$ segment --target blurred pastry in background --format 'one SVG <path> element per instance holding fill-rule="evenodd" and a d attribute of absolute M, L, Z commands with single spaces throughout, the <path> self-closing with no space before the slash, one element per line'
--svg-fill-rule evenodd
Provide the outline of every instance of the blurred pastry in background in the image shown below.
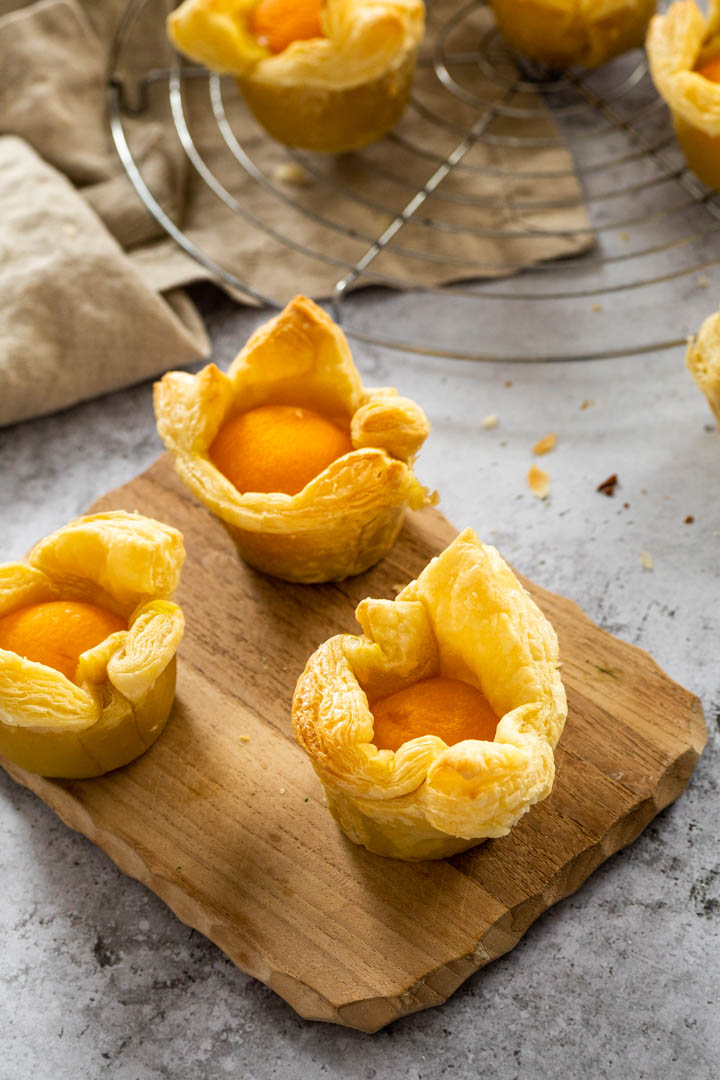
<path fill-rule="evenodd" d="M 286 145 L 334 153 L 354 150 L 384 136 L 400 118 L 409 98 L 418 47 L 424 32 L 424 4 L 419 0 L 246 0 L 186 0 L 168 18 L 168 35 L 182 53 L 216 72 L 235 76 L 247 103 L 257 120 L 272 136 Z"/>
<path fill-rule="evenodd" d="M 652 76 L 658 91 L 670 108 L 676 133 L 688 165 L 699 179 L 710 187 L 720 190 L 720 4 L 711 1 L 707 18 L 693 0 L 675 0 L 664 14 L 655 16 L 651 23 L 647 40 L 647 51 Z"/>
<path fill-rule="evenodd" d="M 490 0 L 500 30 L 512 48 L 532 60 L 556 68 L 576 67 L 595 68 L 630 49 L 642 46 L 649 21 L 655 10 L 657 0 Z"/>

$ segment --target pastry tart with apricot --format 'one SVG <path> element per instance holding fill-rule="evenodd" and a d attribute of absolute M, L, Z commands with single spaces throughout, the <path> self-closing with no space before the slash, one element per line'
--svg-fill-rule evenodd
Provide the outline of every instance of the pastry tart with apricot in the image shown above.
<path fill-rule="evenodd" d="M 501 32 L 512 47 L 532 60 L 557 68 L 579 66 L 592 69 L 631 49 L 642 45 L 649 21 L 655 10 L 657 0 L 490 0 Z"/>
<path fill-rule="evenodd" d="M 0 754 L 28 771 L 56 778 L 92 778 L 134 760 L 158 738 L 169 716 L 174 698 L 177 648 L 185 627 L 182 612 L 170 598 L 177 584 L 184 557 L 183 539 L 179 531 L 137 514 L 114 512 L 80 517 L 35 545 L 26 562 L 0 564 Z"/>
<path fill-rule="evenodd" d="M 418 47 L 424 31 L 424 4 L 417 0 L 195 0 L 185 0 L 168 18 L 169 37 L 182 53 L 214 71 L 235 76 L 246 101 L 258 121 L 275 138 L 288 145 L 326 152 L 342 152 L 356 149 L 381 137 L 395 125 L 408 102 Z"/>
<path fill-rule="evenodd" d="M 647 41 L 647 51 L 652 76 L 659 93 L 670 108 L 676 133 L 688 165 L 700 180 L 711 187 L 720 190 L 720 3 L 710 0 L 707 17 L 693 0 L 675 0 L 664 15 L 658 15 L 652 20 Z"/>
<path fill-rule="evenodd" d="M 406 508 L 419 509 L 433 500 L 415 477 L 411 465 L 430 429 L 421 407 L 390 389 L 364 390 L 343 332 L 312 300 L 298 296 L 276 317 L 256 331 L 225 374 L 211 363 L 196 376 L 170 371 L 155 387 L 155 408 L 159 434 L 175 458 L 176 470 L 189 489 L 221 520 L 246 562 L 267 573 L 294 582 L 313 583 L 338 580 L 363 572 L 386 555 L 401 528 Z"/>
<path fill-rule="evenodd" d="M 558 646 L 555 631 L 499 554 L 467 529 L 392 600 L 366 599 L 355 611 L 364 635 L 339 635 L 322 644 L 309 660 L 297 684 L 292 709 L 294 732 L 324 786 L 329 808 L 347 837 L 377 854 L 408 860 L 440 858 L 465 850 L 485 838 L 504 836 L 530 807 L 550 794 L 554 777 L 554 748 L 564 727 L 567 709 L 565 693 L 558 669 Z"/>

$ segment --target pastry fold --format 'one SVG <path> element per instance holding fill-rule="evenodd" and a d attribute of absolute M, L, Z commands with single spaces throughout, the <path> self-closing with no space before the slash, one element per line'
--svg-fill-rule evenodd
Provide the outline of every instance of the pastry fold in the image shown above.
<path fill-rule="evenodd" d="M 96 603 L 127 619 L 129 630 L 117 632 L 80 656 L 74 683 L 59 671 L 0 648 L 0 753 L 28 771 L 59 778 L 89 778 L 121 766 L 144 752 L 161 733 L 171 711 L 175 687 L 175 654 L 184 629 L 183 612 L 169 598 L 177 584 L 185 553 L 181 534 L 173 528 L 139 515 L 117 511 L 81 517 L 36 544 L 25 562 L 0 564 L 0 617 L 27 605 L 63 599 Z"/>
<path fill-rule="evenodd" d="M 715 312 L 704 321 L 696 337 L 690 339 L 686 355 L 686 365 L 698 387 L 704 394 L 720 428 L 720 312 Z"/>
<path fill-rule="evenodd" d="M 720 85 L 698 74 L 695 68 L 720 52 L 720 2 L 710 0 L 707 18 L 693 0 L 675 0 L 664 15 L 656 15 L 652 20 L 647 39 L 647 50 L 651 73 L 658 91 L 670 108 L 676 133 L 689 167 L 708 186 L 720 189 Z"/>
<path fill-rule="evenodd" d="M 181 52 L 215 71 L 235 75 L 248 105 L 269 134 L 287 144 L 331 153 L 352 150 L 382 136 L 399 119 L 409 96 L 417 50 L 424 31 L 424 4 L 419 0 L 326 0 L 320 13 L 324 37 L 296 41 L 274 56 L 251 33 L 249 17 L 257 0 L 187 0 L 168 17 L 168 35 Z"/>
<path fill-rule="evenodd" d="M 532 805 L 550 794 L 554 777 L 554 749 L 563 728 L 568 709 L 559 670 L 556 632 L 494 548 L 482 544 L 472 529 L 467 529 L 392 601 L 365 599 L 355 611 L 364 635 L 339 635 L 325 642 L 310 658 L 295 690 L 292 714 L 296 740 L 305 749 L 325 789 L 330 810 L 347 836 L 376 854 L 410 860 L 446 857 L 476 844 L 484 838 L 504 836 Z M 482 691 L 499 720 L 494 741 L 465 740 L 450 747 L 434 735 L 409 739 L 398 751 L 380 750 L 373 744 L 373 702 L 413 682 L 436 675 L 462 680 Z"/>
<path fill-rule="evenodd" d="M 393 544 L 402 525 L 406 507 L 418 509 L 434 501 L 413 475 L 412 463 L 430 428 L 421 408 L 389 388 L 364 390 L 343 332 L 314 302 L 298 296 L 275 318 L 255 332 L 225 375 L 212 363 L 195 376 L 180 372 L 167 373 L 155 387 L 155 408 L 160 436 L 174 456 L 178 473 L 190 490 L 220 519 L 248 563 L 265 572 L 287 580 L 313 584 L 359 574 L 380 560 Z M 287 404 L 312 409 L 349 431 L 354 451 L 334 461 L 296 494 L 239 492 L 211 461 L 208 450 L 223 423 L 233 415 L 267 404 Z"/>
<path fill-rule="evenodd" d="M 649 21 L 655 10 L 657 0 L 490 0 L 501 32 L 512 47 L 529 58 L 556 68 L 564 68 L 576 65 L 592 69 L 629 50 L 642 45 Z"/>

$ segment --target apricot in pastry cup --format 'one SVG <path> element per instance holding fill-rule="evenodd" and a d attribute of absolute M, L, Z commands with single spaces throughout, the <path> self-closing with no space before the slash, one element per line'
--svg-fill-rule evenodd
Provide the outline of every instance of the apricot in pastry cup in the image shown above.
<path fill-rule="evenodd" d="M 676 134 L 689 167 L 702 182 L 720 191 L 720 3 L 710 0 L 707 18 L 693 0 L 676 0 L 663 15 L 656 15 L 651 22 L 647 40 L 647 51 L 652 76 L 658 91 L 670 109 Z"/>
<path fill-rule="evenodd" d="M 235 75 L 250 110 L 265 129 L 283 144 L 314 150 L 337 153 L 357 149 L 383 136 L 396 124 L 408 102 L 418 49 L 424 31 L 424 4 L 419 0 L 186 0 L 168 18 L 168 35 L 181 52 L 217 72 Z"/>
<path fill-rule="evenodd" d="M 705 396 L 720 428 L 720 312 L 716 312 L 704 321 L 696 337 L 690 339 L 686 356 L 686 365 L 697 385 Z"/>
<path fill-rule="evenodd" d="M 276 317 L 256 331 L 225 374 L 211 363 L 196 376 L 181 372 L 167 373 L 154 389 L 159 434 L 174 455 L 177 471 L 190 490 L 221 520 L 245 560 L 262 571 L 295 582 L 318 583 L 359 574 L 380 560 L 393 544 L 402 525 L 406 507 L 419 509 L 433 500 L 413 475 L 412 463 L 430 428 L 420 406 L 388 389 L 364 390 L 343 332 L 314 302 L 298 296 Z"/>
<path fill-rule="evenodd" d="M 555 631 L 495 549 L 484 544 L 468 528 L 392 601 L 367 599 L 355 611 L 364 636 L 340 635 L 327 640 L 311 657 L 296 687 L 292 711 L 294 732 L 324 786 L 329 808 L 348 838 L 377 854 L 408 860 L 440 858 L 462 851 L 489 837 L 503 837 L 532 805 L 550 794 L 554 777 L 554 749 L 563 728 L 568 706 L 558 670 L 558 646 Z"/>
<path fill-rule="evenodd" d="M 642 45 L 649 21 L 655 10 L 657 0 L 490 0 L 500 30 L 511 47 L 533 60 L 557 68 L 576 66 L 592 69 L 631 49 Z"/>
<path fill-rule="evenodd" d="M 184 629 L 183 612 L 169 598 L 176 587 L 185 552 L 179 531 L 137 514 L 111 512 L 80 517 L 35 545 L 25 562 L 0 564 L 0 753 L 29 772 L 56 778 L 91 778 L 126 764 L 141 754 L 158 738 L 170 714 L 175 692 L 176 651 Z"/>

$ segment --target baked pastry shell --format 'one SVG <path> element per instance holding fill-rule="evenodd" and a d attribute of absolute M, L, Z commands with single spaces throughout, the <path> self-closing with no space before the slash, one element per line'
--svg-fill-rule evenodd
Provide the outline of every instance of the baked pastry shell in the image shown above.
<path fill-rule="evenodd" d="M 514 49 L 535 61 L 557 68 L 576 66 L 592 69 L 631 49 L 642 45 L 649 21 L 655 10 L 657 0 L 490 0 L 499 28 L 505 38 Z"/>
<path fill-rule="evenodd" d="M 187 0 L 168 17 L 168 32 L 175 45 L 187 55 L 206 64 L 214 71 L 233 74 L 253 115 L 272 136 L 287 145 L 334 154 L 357 149 L 383 136 L 397 123 L 409 99 L 418 48 L 424 30 L 424 4 L 419 0 L 325 0 L 321 17 L 326 37 L 292 43 L 278 55 L 272 55 L 252 37 L 246 23 L 255 0 Z"/>
<path fill-rule="evenodd" d="M 155 409 L 161 437 L 174 456 L 177 470 L 185 485 L 220 519 L 245 561 L 261 571 L 293 582 L 312 583 L 339 580 L 365 571 L 384 556 L 397 538 L 407 506 L 417 510 L 434 500 L 413 476 L 412 463 L 430 428 L 422 409 L 390 388 L 364 390 L 343 333 L 321 309 L 305 297 L 296 297 L 282 312 L 253 335 L 225 375 L 212 363 L 195 376 L 180 372 L 169 372 L 155 387 Z M 219 429 L 232 416 L 265 404 L 290 404 L 313 409 L 349 430 L 354 450 L 333 462 L 297 494 L 239 492 L 211 461 L 208 452 Z"/>
<path fill-rule="evenodd" d="M 697 385 L 704 394 L 720 428 L 720 312 L 715 312 L 704 321 L 697 335 L 690 340 L 686 354 L 686 365 Z"/>
<path fill-rule="evenodd" d="M 658 91 L 670 108 L 676 133 L 688 166 L 702 182 L 720 191 L 720 86 L 698 74 L 695 69 L 703 60 L 720 53 L 720 4 L 710 2 L 707 18 L 693 0 L 675 0 L 664 14 L 655 16 L 651 23 L 647 40 L 647 51 L 652 76 Z"/>
<path fill-rule="evenodd" d="M 377 854 L 407 860 L 442 858 L 469 848 L 486 838 L 504 836 L 527 810 L 550 793 L 554 777 L 554 750 L 568 713 L 565 694 L 558 670 L 558 642 L 553 628 L 495 549 L 485 545 L 468 528 L 393 600 L 364 600 L 356 610 L 363 636 L 339 635 L 327 641 L 311 656 L 297 684 L 292 711 L 294 731 L 324 787 L 329 808 L 348 838 Z M 448 747 L 441 738 L 429 735 L 409 740 L 395 753 L 374 746 L 372 702 L 409 684 L 435 675 L 461 679 L 482 690 L 500 721 L 493 741 L 467 740 Z"/>
<path fill-rule="evenodd" d="M 180 607 L 168 599 L 176 587 L 185 553 L 181 534 L 168 526 L 136 514 L 112 512 L 78 518 L 34 546 L 26 562 L 0 564 L 0 616 L 27 605 L 62 599 L 97 603 L 128 620 L 128 630 L 117 632 L 80 656 L 75 683 L 59 671 L 0 648 L 0 753 L 22 768 L 44 776 L 75 779 L 94 777 L 128 763 L 145 751 L 160 735 L 170 714 L 174 697 L 177 648 L 185 625 Z"/>

